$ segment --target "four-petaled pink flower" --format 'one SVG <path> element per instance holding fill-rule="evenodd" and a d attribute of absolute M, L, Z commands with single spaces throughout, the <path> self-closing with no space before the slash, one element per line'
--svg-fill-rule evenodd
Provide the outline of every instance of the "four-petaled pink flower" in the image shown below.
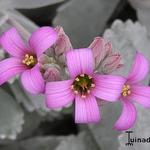
<path fill-rule="evenodd" d="M 114 128 L 118 130 L 126 130 L 131 127 L 132 127 L 136 120 L 136 110 L 133 104 L 134 101 L 141 104 L 146 107 L 150 107 L 150 87 L 144 86 L 140 84 L 140 81 L 144 79 L 148 72 L 149 68 L 149 63 L 147 59 L 141 54 L 137 52 L 131 71 L 127 78 L 124 78 L 120 76 L 108 75 L 100 75 L 94 72 L 94 59 L 96 56 L 96 65 L 100 60 L 101 54 L 96 55 L 98 51 L 95 51 L 94 56 L 91 50 L 99 50 L 98 49 L 101 44 L 101 39 L 95 39 L 94 43 L 91 46 L 92 49 L 88 48 L 83 49 L 79 49 L 67 52 L 66 56 L 68 69 L 71 79 L 64 81 L 48 82 L 45 89 L 45 82 L 40 72 L 39 59 L 42 54 L 56 42 L 58 37 L 56 31 L 50 27 L 41 27 L 36 31 L 32 34 L 29 40 L 29 44 L 26 46 L 15 28 L 12 28 L 3 34 L 0 40 L 2 46 L 12 57 L 6 59 L 0 62 L 0 85 L 1 85 L 15 75 L 21 72 L 21 80 L 23 85 L 26 90 L 34 94 L 43 93 L 45 92 L 46 96 L 46 101 L 47 107 L 52 108 L 57 108 L 62 107 L 66 105 L 75 101 L 75 123 L 87 123 L 98 122 L 101 118 L 97 102 L 96 97 L 102 99 L 106 101 L 113 102 L 120 98 L 123 105 L 123 109 L 121 115 L 115 124 Z M 50 76 L 51 70 L 49 69 L 46 73 L 46 77 Z M 61 48 L 63 42 L 61 41 L 57 47 L 57 48 Z M 117 59 L 116 64 L 114 67 L 118 65 L 121 60 Z M 116 61 L 116 55 L 110 58 Z M 110 46 L 108 50 L 112 50 Z M 63 51 L 66 48 L 62 47 Z"/>
<path fill-rule="evenodd" d="M 136 110 L 134 104 L 133 106 L 133 102 L 136 102 L 144 106 L 145 107 L 150 107 L 150 87 L 145 86 L 141 85 L 139 81 L 143 80 L 146 76 L 148 72 L 149 68 L 149 63 L 148 61 L 141 53 L 137 52 L 136 55 L 131 71 L 129 74 L 123 87 L 120 99 L 123 105 L 123 109 L 121 115 L 115 124 L 114 128 L 118 130 L 126 130 L 132 127 L 136 120 Z"/>
<path fill-rule="evenodd" d="M 57 35 L 55 31 L 50 27 L 41 27 L 36 31 L 32 34 L 29 40 L 29 44 L 30 45 L 26 46 L 15 28 L 12 28 L 3 34 L 0 40 L 2 46 L 12 57 L 6 59 L 0 62 L 0 85 L 1 85 L 15 75 L 19 73 L 21 73 L 21 80 L 23 85 L 26 90 L 30 92 L 35 94 L 39 93 L 43 93 L 45 88 L 45 84 L 41 74 L 40 71 L 38 63 L 38 59 L 41 54 L 51 46 L 54 44 L 57 39 Z"/>
<path fill-rule="evenodd" d="M 80 49 L 67 52 L 66 56 L 68 69 L 71 79 L 69 80 L 64 81 L 48 82 L 46 85 L 46 92 L 45 90 L 46 97 L 46 101 L 47 107 L 52 108 L 57 108 L 62 107 L 74 101 L 75 99 L 75 122 L 78 123 L 87 123 L 98 122 L 100 119 L 100 115 L 99 110 L 95 96 L 96 97 L 112 102 L 119 98 L 122 88 L 125 82 L 125 79 L 119 76 L 109 75 L 99 75 L 95 73 L 94 72 L 94 58 L 91 49 L 86 48 L 88 49 Z"/>

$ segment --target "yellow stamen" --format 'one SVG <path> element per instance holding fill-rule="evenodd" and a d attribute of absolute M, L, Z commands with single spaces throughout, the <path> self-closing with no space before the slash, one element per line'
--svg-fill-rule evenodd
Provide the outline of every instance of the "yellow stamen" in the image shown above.
<path fill-rule="evenodd" d="M 131 90 L 129 89 L 131 89 L 130 85 L 124 85 L 122 91 L 122 96 L 125 97 L 131 94 Z"/>
<path fill-rule="evenodd" d="M 34 66 L 36 63 L 36 58 L 34 58 L 34 56 L 28 54 L 27 53 L 22 61 L 22 63 L 28 66 Z"/>
<path fill-rule="evenodd" d="M 79 81 L 79 78 L 74 79 L 77 81 Z"/>
<path fill-rule="evenodd" d="M 77 76 L 76 75 L 75 79 L 70 88 L 72 89 L 75 94 L 80 94 L 82 98 L 85 98 L 86 96 L 86 94 L 90 94 L 91 93 L 91 89 L 96 86 L 95 85 L 93 82 L 92 77 L 86 74 L 81 74 Z"/>
<path fill-rule="evenodd" d="M 84 74 L 79 75 L 82 77 L 84 77 Z"/>
<path fill-rule="evenodd" d="M 90 79 L 92 79 L 92 77 L 90 76 L 87 77 Z"/>

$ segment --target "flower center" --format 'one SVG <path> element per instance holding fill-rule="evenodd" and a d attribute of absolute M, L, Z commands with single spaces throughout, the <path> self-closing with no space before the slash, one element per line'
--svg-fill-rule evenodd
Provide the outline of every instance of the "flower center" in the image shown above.
<path fill-rule="evenodd" d="M 122 91 L 122 96 L 125 97 L 131 94 L 131 89 L 130 85 L 124 85 Z"/>
<path fill-rule="evenodd" d="M 71 89 L 73 90 L 75 94 L 81 94 L 82 99 L 83 98 L 86 98 L 86 94 L 89 94 L 91 89 L 91 88 L 95 87 L 95 83 L 94 85 L 92 77 L 86 74 L 80 74 L 82 75 L 78 75 L 75 79 L 72 85 L 71 84 Z"/>
<path fill-rule="evenodd" d="M 22 63 L 26 65 L 27 67 L 31 67 L 32 68 L 37 62 L 37 60 L 35 56 L 33 55 L 27 54 L 24 56 L 24 60 L 23 58 Z"/>

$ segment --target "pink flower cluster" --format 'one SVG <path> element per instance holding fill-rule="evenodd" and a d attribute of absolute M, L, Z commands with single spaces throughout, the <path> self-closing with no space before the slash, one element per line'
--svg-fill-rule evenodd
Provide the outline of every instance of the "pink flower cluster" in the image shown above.
<path fill-rule="evenodd" d="M 129 75 L 125 77 L 109 74 L 122 66 L 120 54 L 113 52 L 111 43 L 106 41 L 100 37 L 95 38 L 88 48 L 73 49 L 70 40 L 61 27 L 57 27 L 54 29 L 50 27 L 41 27 L 34 32 L 29 39 L 28 44 L 25 44 L 15 28 L 12 28 L 7 31 L 1 36 L 0 41 L 2 47 L 10 56 L 9 58 L 5 59 L 0 62 L 0 86 L 16 74 L 20 74 L 23 87 L 29 92 L 35 94 L 45 94 L 45 101 L 48 108 L 53 109 L 63 107 L 74 101 L 75 107 L 75 123 L 95 123 L 100 121 L 101 117 L 98 104 L 98 100 L 112 102 L 121 101 L 123 109 L 119 118 L 113 127 L 118 130 L 126 130 L 132 127 L 136 120 L 136 109 L 133 103 L 136 102 L 148 108 L 150 107 L 150 87 L 142 85 L 141 81 L 145 78 L 149 70 L 149 62 L 141 53 L 137 52 Z M 68 70 L 63 72 L 69 75 L 68 79 L 64 80 L 61 76 L 62 72 L 60 70 L 66 67 Z"/>

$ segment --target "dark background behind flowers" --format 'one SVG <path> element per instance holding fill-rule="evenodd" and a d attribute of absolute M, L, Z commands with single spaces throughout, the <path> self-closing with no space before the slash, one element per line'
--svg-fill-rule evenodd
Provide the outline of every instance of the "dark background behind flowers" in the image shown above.
<path fill-rule="evenodd" d="M 0 31 L 1 33 L 10 27 L 15 26 L 21 31 L 25 39 L 29 36 L 31 32 L 35 30 L 39 26 L 52 26 L 61 25 L 68 36 L 69 36 L 74 48 L 87 47 L 92 41 L 95 36 L 103 36 L 108 40 L 112 41 L 114 48 L 122 54 L 123 62 L 125 65 L 124 69 L 118 72 L 125 76 L 129 70 L 135 51 L 138 49 L 146 56 L 150 59 L 150 1 L 130 0 L 130 2 L 126 0 L 0 0 Z M 125 134 L 112 130 L 113 124 L 118 117 L 120 112 L 120 104 L 111 104 L 102 106 L 102 113 L 103 117 L 101 123 L 97 124 L 87 125 L 74 124 L 73 111 L 73 106 L 62 110 L 49 110 L 44 106 L 43 96 L 33 96 L 23 90 L 19 82 L 18 77 L 0 87 L 0 150 L 109 150 L 107 149 L 115 150 L 119 149 L 120 150 L 132 149 L 139 150 L 150 150 L 150 145 L 134 145 L 134 147 L 125 147 L 125 145 L 127 138 Z M 150 113 L 138 106 L 138 118 L 136 126 L 131 130 L 134 130 L 134 135 L 138 137 L 141 135 L 146 137 L 150 136 L 149 132 L 150 130 Z M 6 54 L 0 48 L 0 59 L 4 58 Z M 144 84 L 148 84 L 149 78 L 147 78 Z"/>

